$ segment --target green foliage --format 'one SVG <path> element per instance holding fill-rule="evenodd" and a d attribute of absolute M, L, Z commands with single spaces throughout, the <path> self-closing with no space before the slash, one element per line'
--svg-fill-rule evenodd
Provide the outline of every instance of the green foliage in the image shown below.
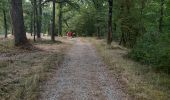
<path fill-rule="evenodd" d="M 95 28 L 94 24 L 95 20 L 93 16 L 95 15 L 91 12 L 85 9 L 85 10 L 82 11 L 81 14 L 76 16 L 76 19 L 73 19 L 70 23 L 74 26 L 70 27 L 70 31 L 71 30 L 75 31 L 78 35 L 83 36 L 92 36 L 92 32 L 93 34 L 95 32 Z"/>
<path fill-rule="evenodd" d="M 162 2 L 155 0 L 150 0 L 152 1 L 147 1 L 147 2 L 143 11 L 142 22 L 144 26 L 145 31 L 143 31 L 143 33 L 146 32 L 142 37 L 139 37 L 137 38 L 137 42 L 134 47 L 130 53 L 130 56 L 134 59 L 140 62 L 151 65 L 154 69 L 168 73 L 170 73 L 170 45 L 169 47 L 170 41 L 170 32 L 169 34 L 170 27 L 169 29 L 170 23 L 169 24 L 170 18 L 170 12 L 169 14 L 170 8 L 170 2 L 167 0 L 165 0 L 165 2 L 163 12 L 163 32 L 161 33 L 158 32 L 158 28 L 160 15 L 160 3 Z"/>
<path fill-rule="evenodd" d="M 6 15 L 7 19 L 10 19 L 9 10 L 9 1 L 7 0 L 1 0 L 0 3 L 0 34 L 4 34 L 4 29 L 5 31 L 4 26 L 4 16 L 3 11 L 7 12 L 6 13 Z M 10 26 L 10 20 L 7 20 L 7 23 L 8 28 L 12 28 L 8 26 Z"/>
<path fill-rule="evenodd" d="M 44 34 L 48 33 L 50 25 L 51 17 L 51 13 L 52 15 L 51 11 L 52 10 L 47 7 L 44 7 L 43 11 L 42 22 L 42 31 Z"/>
<path fill-rule="evenodd" d="M 169 66 L 170 64 L 169 52 L 170 50 L 168 45 L 170 41 L 170 35 L 167 33 L 170 33 L 170 0 L 165 0 L 163 7 L 163 33 L 158 33 L 159 28 L 160 10 L 161 0 L 114 0 L 113 5 L 113 34 L 113 39 L 117 41 L 121 41 L 124 46 L 134 47 L 131 53 L 130 53 L 132 57 L 138 61 L 149 64 L 152 64 L 158 68 L 165 70 L 167 69 L 170 70 Z M 59 13 L 61 10 L 62 16 L 62 25 L 63 35 L 69 31 L 74 31 L 77 35 L 82 36 L 91 36 L 106 37 L 108 32 L 108 0 L 67 0 L 66 2 L 62 2 L 64 6 L 59 10 L 59 6 L 56 7 L 56 25 L 55 29 L 57 34 L 59 23 Z M 51 26 L 52 11 L 52 7 L 51 2 L 48 2 L 42 6 L 42 32 L 45 34 L 50 30 Z M 30 28 L 32 19 L 33 7 L 30 0 L 23 0 L 24 18 L 25 26 L 27 33 L 32 29 Z M 7 11 L 7 19 L 11 19 L 10 17 L 9 10 L 10 6 L 8 0 L 0 0 L 0 33 L 4 33 L 3 10 Z M 11 31 L 11 21 L 7 20 L 8 28 Z M 42 0 L 43 2 L 46 0 Z"/>
<path fill-rule="evenodd" d="M 155 69 L 164 71 L 165 72 L 170 73 L 170 44 L 169 46 L 170 42 L 170 34 L 168 33 L 164 34 L 152 33 L 146 33 L 145 35 L 138 40 L 136 45 L 132 50 L 130 54 L 132 58 L 136 59 L 136 60 L 146 64 L 151 64 Z"/>
<path fill-rule="evenodd" d="M 23 13 L 24 17 L 24 22 L 26 31 L 28 31 L 29 33 L 30 29 L 31 17 L 31 16 L 33 9 L 33 5 L 32 7 L 31 2 L 24 2 L 23 7 L 24 5 L 23 9 L 24 15 Z"/>
<path fill-rule="evenodd" d="M 69 26 L 68 26 L 65 31 L 70 31 L 70 30 L 75 32 L 80 36 L 97 36 L 97 30 L 98 26 L 100 30 L 99 34 L 100 36 L 104 36 L 106 32 L 107 28 L 107 11 L 107 7 L 106 3 L 104 6 L 104 0 L 89 0 L 81 2 L 77 3 L 80 5 L 81 5 L 79 10 L 77 11 L 79 12 L 73 12 L 73 11 L 70 13 L 64 14 L 65 20 L 66 18 Z M 68 17 L 71 16 L 71 18 Z"/>

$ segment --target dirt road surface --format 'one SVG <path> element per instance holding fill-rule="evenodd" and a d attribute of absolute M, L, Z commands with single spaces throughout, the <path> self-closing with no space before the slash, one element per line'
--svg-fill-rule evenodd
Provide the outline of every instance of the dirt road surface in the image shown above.
<path fill-rule="evenodd" d="M 43 92 L 40 97 L 40 100 L 128 100 L 126 94 L 122 91 L 120 86 L 119 83 L 115 77 L 110 77 L 113 76 L 109 74 L 109 71 L 106 66 L 102 60 L 97 54 L 94 47 L 89 43 L 88 42 L 84 42 L 79 39 L 74 39 L 75 43 L 71 49 L 68 52 L 65 57 L 63 64 L 61 64 L 60 68 L 56 71 L 55 75 L 47 82 L 45 84 L 43 87 Z"/>

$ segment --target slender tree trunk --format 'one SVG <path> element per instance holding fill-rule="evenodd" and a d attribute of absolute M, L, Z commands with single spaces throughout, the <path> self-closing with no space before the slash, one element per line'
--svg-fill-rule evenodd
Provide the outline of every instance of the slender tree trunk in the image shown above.
<path fill-rule="evenodd" d="M 62 3 L 59 3 L 59 22 L 58 31 L 58 35 L 62 36 Z"/>
<path fill-rule="evenodd" d="M 52 21 L 50 19 L 50 22 L 48 26 L 48 35 L 51 35 L 52 34 L 52 30 L 51 32 L 52 28 L 52 23 L 51 25 Z"/>
<path fill-rule="evenodd" d="M 108 27 L 108 33 L 107 44 L 110 45 L 111 45 L 112 39 L 112 10 L 113 4 L 113 0 L 108 0 L 109 6 L 109 14 Z"/>
<path fill-rule="evenodd" d="M 40 17 L 39 20 L 40 25 L 39 28 L 41 34 L 42 30 L 42 4 L 41 6 L 42 0 L 39 0 L 39 6 L 40 4 L 39 9 L 40 16 L 39 14 Z"/>
<path fill-rule="evenodd" d="M 5 34 L 5 38 L 7 38 L 7 21 L 6 16 L 6 12 L 7 11 L 3 10 L 4 20 L 4 24 Z"/>
<path fill-rule="evenodd" d="M 97 23 L 96 22 L 97 33 L 97 37 L 99 40 L 100 36 L 100 22 L 99 24 L 100 20 L 98 16 L 96 21 Z M 97 8 L 97 12 L 101 12 L 98 10 L 98 6 Z"/>
<path fill-rule="evenodd" d="M 34 41 L 36 41 L 36 35 L 37 31 L 36 26 L 36 0 L 34 0 L 33 5 L 33 22 L 34 20 L 33 24 L 34 36 Z"/>
<path fill-rule="evenodd" d="M 11 0 L 11 10 L 12 22 L 14 33 L 15 45 L 18 46 L 26 44 L 28 42 L 26 37 L 26 33 L 24 25 L 23 13 L 22 4 L 22 0 Z"/>
<path fill-rule="evenodd" d="M 119 45 L 120 45 L 124 44 L 122 45 L 126 46 L 126 42 L 125 35 L 122 31 L 121 41 L 120 39 Z"/>
<path fill-rule="evenodd" d="M 94 6 L 96 10 L 97 14 L 96 21 L 96 32 L 97 30 L 96 34 L 97 32 L 96 37 L 99 38 L 100 38 L 100 21 L 101 21 L 100 17 L 99 17 L 101 13 L 100 14 L 101 9 L 101 5 L 99 1 L 95 0 L 92 0 L 94 4 Z"/>
<path fill-rule="evenodd" d="M 100 38 L 100 28 L 101 27 L 97 26 L 97 38 Z"/>
<path fill-rule="evenodd" d="M 145 7 L 145 3 L 146 1 L 145 0 L 141 0 L 141 10 L 140 8 L 141 12 L 140 10 L 141 16 L 143 16 L 143 11 Z"/>
<path fill-rule="evenodd" d="M 118 24 L 114 23 L 114 32 L 118 31 L 117 30 L 117 25 Z"/>
<path fill-rule="evenodd" d="M 38 9 L 37 18 L 38 16 L 37 23 L 37 38 L 41 38 L 41 27 L 42 25 L 41 24 L 42 20 L 41 22 L 42 16 L 42 5 L 41 7 L 42 0 L 39 0 Z"/>
<path fill-rule="evenodd" d="M 14 30 L 12 25 L 12 35 L 14 35 Z"/>
<path fill-rule="evenodd" d="M 39 25 L 39 16 L 38 9 L 37 0 L 36 0 L 35 7 L 35 11 L 36 23 L 35 21 L 36 25 L 36 32 L 37 38 L 40 38 Z"/>
<path fill-rule="evenodd" d="M 30 15 L 31 19 L 30 26 L 30 31 L 32 37 L 33 31 L 33 12 L 31 12 L 31 17 Z"/>
<path fill-rule="evenodd" d="M 162 27 L 163 29 L 163 20 L 164 12 L 163 14 L 164 8 L 164 2 L 165 4 L 164 0 L 161 0 L 160 9 L 160 13 L 159 26 L 159 32 L 162 32 L 163 31 Z"/>
<path fill-rule="evenodd" d="M 9 21 L 11 28 L 12 29 L 9 28 L 12 35 L 14 35 L 12 22 L 12 15 L 11 17 L 12 14 L 10 9 L 9 11 L 9 13 L 10 17 L 9 15 L 10 19 Z"/>
<path fill-rule="evenodd" d="M 55 9 L 56 3 L 55 5 L 56 1 L 57 0 L 53 0 L 53 10 L 52 23 L 52 29 L 51 40 L 54 41 L 55 41 Z"/>
<path fill-rule="evenodd" d="M 140 12 L 141 16 L 140 21 L 141 32 L 142 34 L 145 33 L 145 30 L 143 18 L 144 17 L 143 14 L 144 16 L 144 11 L 146 0 L 141 0 L 141 5 Z"/>

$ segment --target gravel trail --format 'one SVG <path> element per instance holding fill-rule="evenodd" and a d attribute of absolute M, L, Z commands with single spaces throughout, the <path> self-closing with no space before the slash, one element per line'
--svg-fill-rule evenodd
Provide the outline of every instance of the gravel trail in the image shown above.
<path fill-rule="evenodd" d="M 63 63 L 60 68 L 56 71 L 55 75 L 43 86 L 43 92 L 41 96 L 40 100 L 128 100 L 126 95 L 122 91 L 116 78 L 112 77 L 109 75 L 109 71 L 106 67 L 106 66 L 102 60 L 96 53 L 95 49 L 91 44 L 87 42 L 83 42 L 79 39 L 75 39 L 75 43 L 73 47 L 69 50 L 65 57 L 65 59 Z"/>

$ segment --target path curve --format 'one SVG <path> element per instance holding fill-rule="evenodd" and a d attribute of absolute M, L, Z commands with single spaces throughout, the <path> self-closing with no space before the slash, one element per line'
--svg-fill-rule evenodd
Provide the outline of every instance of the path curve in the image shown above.
<path fill-rule="evenodd" d="M 75 42 L 74 46 L 70 49 L 66 55 L 63 63 L 59 69 L 56 73 L 43 87 L 43 92 L 40 100 L 127 100 L 126 96 L 122 91 L 116 78 L 109 76 L 109 72 L 104 63 L 101 59 L 96 53 L 95 49 L 90 43 L 84 42 L 83 42 L 79 39 L 75 39 L 76 42 Z"/>

